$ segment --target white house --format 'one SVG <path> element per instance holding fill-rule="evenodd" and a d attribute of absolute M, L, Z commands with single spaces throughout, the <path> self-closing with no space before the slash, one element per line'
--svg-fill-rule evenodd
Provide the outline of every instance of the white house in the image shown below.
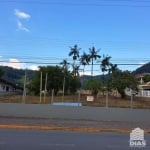
<path fill-rule="evenodd" d="M 7 81 L 8 80 L 0 79 L 0 93 L 2 93 L 15 92 L 16 90 L 16 85 L 12 83 Z"/>

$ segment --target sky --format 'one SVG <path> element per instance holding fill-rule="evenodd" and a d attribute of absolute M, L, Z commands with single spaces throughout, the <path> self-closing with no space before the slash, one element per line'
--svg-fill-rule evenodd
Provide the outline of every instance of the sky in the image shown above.
<path fill-rule="evenodd" d="M 63 59 L 67 59 L 71 63 L 73 58 L 67 56 L 71 47 L 73 47 L 76 43 L 80 49 L 80 56 L 84 51 L 88 53 L 90 48 L 93 46 L 97 49 L 101 49 L 99 53 L 102 57 L 103 54 L 111 56 L 112 63 L 119 64 L 137 64 L 135 65 L 118 65 L 119 68 L 125 70 L 134 70 L 141 65 L 150 61 L 150 57 L 149 53 L 150 47 L 150 0 L 75 0 L 77 1 L 71 0 L 0 0 L 0 65 L 6 65 L 19 68 L 37 69 L 37 66 L 53 64 L 54 63 L 60 63 Z M 98 65 L 94 67 L 94 74 L 100 74 L 100 68 Z M 86 74 L 90 73 L 90 66 L 86 66 Z"/>

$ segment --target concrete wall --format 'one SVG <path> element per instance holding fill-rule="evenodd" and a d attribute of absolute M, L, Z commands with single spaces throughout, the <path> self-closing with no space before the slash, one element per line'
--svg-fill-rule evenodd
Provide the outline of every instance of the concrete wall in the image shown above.
<path fill-rule="evenodd" d="M 121 108 L 110 108 L 94 107 L 90 107 L 84 106 L 80 107 L 66 106 L 53 106 L 49 104 L 20 104 L 0 103 L 0 116 L 4 116 L 23 117 L 27 117 L 46 118 L 51 118 L 70 119 L 78 119 L 83 120 L 81 119 L 87 120 L 106 121 L 121 121 L 140 122 L 150 122 L 150 110 L 135 109 Z"/>

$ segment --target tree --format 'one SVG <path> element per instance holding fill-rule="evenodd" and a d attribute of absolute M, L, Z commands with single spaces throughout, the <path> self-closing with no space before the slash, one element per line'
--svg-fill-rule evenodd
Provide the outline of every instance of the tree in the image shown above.
<path fill-rule="evenodd" d="M 99 90 L 101 89 L 102 85 L 100 81 L 100 80 L 95 79 L 91 78 L 93 79 L 88 80 L 87 85 L 86 83 L 85 89 L 90 90 L 91 90 L 93 95 L 96 96 L 97 95 Z"/>
<path fill-rule="evenodd" d="M 113 64 L 110 62 L 111 56 L 106 55 L 108 56 L 103 55 L 103 58 L 100 65 L 101 69 L 102 72 L 105 73 L 103 72 L 108 72 L 108 74 L 112 73 L 113 72 L 117 69 L 117 65 L 115 64 Z"/>
<path fill-rule="evenodd" d="M 39 94 L 40 90 L 40 76 L 42 71 L 43 77 L 44 77 L 45 77 L 46 73 L 48 74 L 47 83 L 47 89 L 50 94 L 53 88 L 56 95 L 59 90 L 61 86 L 62 88 L 63 82 L 63 73 L 62 68 L 61 68 L 57 66 L 50 66 L 42 67 L 44 66 L 40 67 L 39 72 L 38 70 L 35 76 L 29 86 L 30 91 L 36 95 Z M 45 78 L 44 78 L 42 80 L 42 82 L 45 83 Z M 44 89 L 44 84 L 43 85 L 42 89 Z"/>
<path fill-rule="evenodd" d="M 66 59 L 62 59 L 64 60 L 61 62 L 60 63 L 61 66 L 62 64 L 62 68 L 65 70 L 67 70 L 70 63 L 68 63 Z"/>
<path fill-rule="evenodd" d="M 103 58 L 100 65 L 101 70 L 103 73 L 103 94 L 104 96 L 104 92 L 105 88 L 104 89 L 105 81 L 104 76 L 105 72 L 106 72 L 110 73 L 109 69 L 110 71 L 110 65 L 111 65 L 110 61 L 111 57 L 109 56 L 107 56 L 103 55 Z M 108 81 L 107 83 L 107 86 L 106 87 L 108 91 Z M 108 79 L 108 76 L 107 77 Z"/>
<path fill-rule="evenodd" d="M 126 95 L 125 94 L 125 89 L 127 88 L 131 88 L 133 90 L 137 91 L 138 87 L 137 89 L 138 82 L 134 75 L 130 72 L 128 71 L 122 71 L 118 69 L 112 73 L 112 77 L 111 80 L 112 78 L 111 84 L 112 82 L 112 86 L 114 89 L 118 89 L 117 90 L 120 94 L 123 99 Z"/>
<path fill-rule="evenodd" d="M 77 90 L 78 89 L 81 87 L 80 79 L 79 78 L 75 76 L 71 76 L 70 78 L 70 82 L 69 87 L 70 93 L 74 94 Z"/>
<path fill-rule="evenodd" d="M 76 61 L 77 59 L 78 57 L 79 59 L 79 50 L 82 48 L 78 48 L 78 45 L 76 44 L 75 43 L 74 47 L 70 47 L 70 49 L 69 56 L 73 56 L 73 60 Z"/>
<path fill-rule="evenodd" d="M 110 73 L 114 74 L 113 73 L 118 70 L 117 65 L 118 64 L 112 64 L 111 62 L 110 66 L 111 66 L 109 69 L 109 73 Z"/>
<path fill-rule="evenodd" d="M 85 66 L 88 65 L 89 65 L 90 59 L 89 55 L 84 52 L 83 53 L 80 58 L 80 64 L 83 65 L 83 76 L 84 74 Z"/>
<path fill-rule="evenodd" d="M 111 65 L 109 64 L 111 64 L 110 61 L 111 58 L 112 57 L 103 55 L 103 58 L 100 65 L 101 69 L 101 70 L 103 73 L 103 74 L 108 71 L 109 71 Z"/>
<path fill-rule="evenodd" d="M 75 77 L 79 76 L 79 70 L 80 66 L 79 65 L 75 65 L 73 71 L 74 71 L 73 74 Z"/>
<path fill-rule="evenodd" d="M 73 60 L 73 74 L 74 72 L 75 66 L 75 62 L 79 57 L 79 50 L 82 48 L 78 48 L 78 45 L 76 44 L 75 43 L 74 47 L 70 47 L 69 57 L 70 56 L 72 56 Z"/>
<path fill-rule="evenodd" d="M 89 60 L 93 62 L 92 63 L 91 66 L 92 64 L 91 69 L 91 75 L 93 78 L 93 67 L 94 63 L 93 65 L 94 60 L 96 60 L 102 57 L 99 55 L 98 56 L 99 49 L 97 50 L 96 51 L 94 46 L 91 48 L 89 48 L 89 52 L 90 52 L 89 56 Z"/>
<path fill-rule="evenodd" d="M 150 75 L 148 74 L 146 74 L 143 78 L 144 82 L 147 83 L 145 82 L 150 82 Z"/>
<path fill-rule="evenodd" d="M 62 88 L 63 92 L 62 99 L 64 99 L 65 87 L 66 82 L 65 84 L 66 80 L 66 75 L 68 68 L 69 63 L 68 63 L 66 59 L 62 59 L 64 60 L 60 63 L 62 66 L 64 75 L 63 84 L 63 90 Z"/>
<path fill-rule="evenodd" d="M 50 66 L 42 67 L 44 66 L 40 67 L 38 68 L 40 68 L 36 73 L 33 79 L 30 83 L 28 87 L 30 91 L 30 93 L 35 94 L 33 95 L 38 95 L 40 92 L 40 79 L 41 71 L 44 78 L 47 72 L 48 75 L 47 80 L 47 91 L 49 95 L 54 88 L 54 94 L 56 95 L 60 89 L 62 89 L 63 86 L 64 72 L 63 68 L 58 66 Z M 69 92 L 67 91 L 74 92 L 80 87 L 80 81 L 78 77 L 74 77 L 68 70 L 65 70 L 65 77 L 64 92 Z M 45 78 L 44 79 L 43 77 L 42 82 L 45 83 Z M 44 89 L 44 84 L 42 84 L 42 89 Z"/>
<path fill-rule="evenodd" d="M 103 55 L 103 58 L 100 65 L 101 70 L 103 73 L 103 87 L 104 85 L 104 81 L 105 83 L 104 78 L 104 73 L 107 72 L 108 73 L 107 77 L 108 81 L 107 79 L 107 89 L 109 89 L 108 85 L 109 86 L 111 84 L 108 83 L 109 81 L 110 74 L 114 72 L 116 69 L 117 71 L 117 65 L 116 64 L 112 64 L 110 61 L 111 57 L 107 55 L 108 56 Z"/>
<path fill-rule="evenodd" d="M 0 68 L 0 78 L 4 75 L 4 71 Z"/>

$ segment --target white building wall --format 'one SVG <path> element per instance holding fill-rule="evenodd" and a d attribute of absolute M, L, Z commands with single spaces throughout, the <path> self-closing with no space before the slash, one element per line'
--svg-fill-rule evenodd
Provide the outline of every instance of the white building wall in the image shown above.
<path fill-rule="evenodd" d="M 150 90 L 147 90 L 139 89 L 138 93 L 134 96 L 141 97 L 150 97 Z M 126 95 L 131 96 L 131 91 L 128 87 L 125 91 Z"/>
<path fill-rule="evenodd" d="M 6 84 L 2 83 L 0 83 L 0 92 L 11 92 L 15 91 L 14 87 L 11 85 Z"/>

